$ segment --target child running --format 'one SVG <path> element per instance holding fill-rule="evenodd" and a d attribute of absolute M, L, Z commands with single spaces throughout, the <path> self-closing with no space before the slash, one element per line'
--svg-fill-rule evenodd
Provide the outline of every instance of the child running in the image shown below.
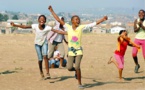
<path fill-rule="evenodd" d="M 115 50 L 114 54 L 114 58 L 111 57 L 109 61 L 108 60 L 108 64 L 111 64 L 113 62 L 115 64 L 119 71 L 119 81 L 122 82 L 123 81 L 122 78 L 122 73 L 124 66 L 124 57 L 127 47 L 127 45 L 135 47 L 138 49 L 140 49 L 140 47 L 132 42 L 128 36 L 127 35 L 127 31 L 126 30 L 122 30 L 119 32 L 119 36 L 117 40 L 118 40 L 118 46 L 117 50 Z M 114 59 L 115 57 L 116 61 Z"/>
<path fill-rule="evenodd" d="M 38 19 L 38 23 L 40 24 L 33 24 L 29 26 L 25 25 L 17 25 L 12 22 L 11 21 L 11 25 L 15 27 L 19 27 L 24 29 L 29 28 L 31 28 L 35 30 L 35 35 L 36 33 L 35 38 L 35 47 L 37 54 L 38 58 L 38 62 L 40 73 L 42 79 L 49 79 L 50 77 L 49 71 L 48 60 L 47 56 L 48 48 L 48 43 L 46 39 L 46 37 L 49 31 L 51 31 L 52 28 L 49 26 L 47 26 L 45 25 L 46 21 L 46 17 L 44 15 L 40 15 Z M 47 73 L 45 78 L 44 75 L 42 68 L 42 64 L 43 58 L 45 62 L 46 73 Z"/>
<path fill-rule="evenodd" d="M 140 10 L 138 14 L 139 18 L 135 20 L 134 25 L 134 31 L 136 34 L 134 42 L 135 43 L 138 45 L 140 45 L 142 47 L 142 51 L 144 60 L 145 60 L 145 11 L 144 10 Z M 135 65 L 136 65 L 134 70 L 135 74 L 136 72 L 137 74 L 140 67 L 139 62 L 138 64 L 138 59 L 137 55 L 138 51 L 136 48 L 133 48 L 132 52 L 132 56 L 134 60 Z"/>
<path fill-rule="evenodd" d="M 66 23 L 65 23 L 60 19 L 59 18 L 53 10 L 53 9 L 50 5 L 49 8 L 48 8 L 50 12 L 51 12 L 53 16 L 60 24 L 65 26 L 66 28 L 67 26 L 67 31 L 63 31 L 55 30 L 53 29 L 52 31 L 62 34 L 68 35 L 68 60 L 67 67 L 69 71 L 75 71 L 76 73 L 77 81 L 78 79 L 79 88 L 85 88 L 82 86 L 81 79 L 81 71 L 80 66 L 83 55 L 83 50 L 81 46 L 82 32 L 83 29 L 88 27 L 92 27 L 101 23 L 102 22 L 107 20 L 107 16 L 104 17 L 98 21 L 87 25 L 80 25 L 80 21 L 81 23 L 79 16 L 76 15 L 72 16 L 71 21 L 72 25 L 70 25 Z M 73 67 L 73 63 L 75 59 L 75 68 Z"/>

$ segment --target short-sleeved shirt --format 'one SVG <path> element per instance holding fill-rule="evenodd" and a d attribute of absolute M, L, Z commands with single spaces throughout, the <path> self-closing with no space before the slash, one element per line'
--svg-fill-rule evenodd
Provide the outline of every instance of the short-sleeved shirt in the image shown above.
<path fill-rule="evenodd" d="M 124 40 L 123 41 L 123 42 L 118 41 L 117 47 L 118 47 L 116 51 L 115 49 L 115 54 L 122 56 L 124 56 L 128 45 L 130 43 L 128 41 Z"/>
<path fill-rule="evenodd" d="M 96 22 L 93 23 L 85 25 L 80 25 L 75 29 L 77 30 L 73 30 L 72 26 L 66 23 L 65 25 L 67 29 L 68 37 L 68 47 L 69 49 L 72 48 L 76 49 L 76 50 L 75 54 L 73 51 L 69 50 L 68 49 L 68 55 L 71 56 L 83 55 L 83 52 L 81 48 L 82 48 L 81 45 L 82 31 L 83 29 L 88 27 L 92 27 L 96 25 Z"/>
<path fill-rule="evenodd" d="M 134 38 L 139 39 L 145 39 L 145 29 L 144 31 L 141 27 L 140 30 L 136 33 L 136 37 Z M 137 19 L 137 23 L 141 22 L 140 21 L 140 19 Z M 145 19 L 143 22 L 143 26 L 145 26 Z M 136 24 L 137 27 L 140 27 L 138 26 L 140 25 Z"/>
<path fill-rule="evenodd" d="M 53 27 L 48 26 L 44 26 L 46 27 L 42 30 L 39 29 L 39 24 L 32 24 L 31 27 L 32 25 L 32 29 L 36 30 L 35 31 L 36 36 L 35 34 L 35 39 L 34 43 L 38 45 L 43 45 L 44 41 L 45 43 L 46 37 L 48 33 L 52 28 Z"/>

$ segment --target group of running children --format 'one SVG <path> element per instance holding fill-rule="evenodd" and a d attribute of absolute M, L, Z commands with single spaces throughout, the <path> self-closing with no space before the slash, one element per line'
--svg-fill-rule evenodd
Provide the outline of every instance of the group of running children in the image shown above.
<path fill-rule="evenodd" d="M 99 20 L 90 24 L 85 25 L 81 25 L 79 16 L 76 15 L 72 16 L 71 21 L 72 26 L 66 23 L 65 22 L 63 17 L 58 17 L 51 6 L 49 6 L 48 9 L 56 20 L 56 26 L 54 27 L 53 28 L 47 25 L 45 25 L 46 21 L 46 17 L 44 15 L 40 15 L 38 19 L 38 23 L 40 24 L 33 24 L 29 26 L 25 25 L 18 25 L 11 22 L 11 25 L 15 27 L 18 27 L 26 29 L 27 28 L 31 28 L 35 30 L 35 48 L 37 53 L 38 59 L 38 63 L 40 71 L 41 77 L 44 78 L 44 74 L 42 68 L 42 61 L 44 60 L 45 63 L 46 75 L 45 79 L 50 79 L 49 66 L 50 61 L 53 56 L 54 51 L 57 46 L 58 52 L 59 50 L 59 55 L 56 55 L 56 58 L 59 58 L 60 62 L 60 67 L 63 66 L 64 54 L 64 48 L 63 43 L 62 43 L 64 39 L 64 35 L 67 35 L 68 39 L 68 43 L 65 39 L 65 41 L 68 45 L 68 53 L 67 68 L 69 71 L 73 71 L 75 72 L 75 76 L 78 81 L 79 88 L 85 88 L 82 86 L 81 77 L 81 71 L 80 66 L 83 55 L 83 50 L 81 46 L 82 32 L 82 31 L 84 28 L 93 27 L 107 20 L 108 18 L 109 17 L 105 16 Z M 135 69 L 135 73 L 137 73 L 140 66 L 138 63 L 137 53 L 140 48 L 141 45 L 142 47 L 142 49 L 144 58 L 145 60 L 145 12 L 144 10 L 140 10 L 138 14 L 140 16 L 139 17 L 134 23 L 134 30 L 136 33 L 135 42 L 133 43 L 127 35 L 128 34 L 126 30 L 121 30 L 117 39 L 118 46 L 114 53 L 114 56 L 109 59 L 108 64 L 114 63 L 118 69 L 119 73 L 119 80 L 122 81 L 122 73 L 124 66 L 124 56 L 128 45 L 133 47 L 133 51 L 132 53 L 135 64 L 136 64 Z M 75 63 L 75 67 L 73 67 L 73 64 Z"/>

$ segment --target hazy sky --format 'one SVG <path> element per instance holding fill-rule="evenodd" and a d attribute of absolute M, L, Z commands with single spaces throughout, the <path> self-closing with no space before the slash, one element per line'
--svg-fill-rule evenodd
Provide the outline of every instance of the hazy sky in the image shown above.
<path fill-rule="evenodd" d="M 136 7 L 141 9 L 145 9 L 145 0 L 1 0 L 0 3 L 0 11 L 4 10 L 11 11 L 19 12 L 32 13 L 47 13 L 47 12 L 49 13 L 47 8 L 48 8 L 49 5 L 52 5 L 56 12 L 59 12 L 63 11 L 67 12 L 79 9 L 86 8 L 99 8 L 112 7 L 117 8 L 117 7 L 121 8 L 119 7 L 130 8 L 136 8 Z"/>

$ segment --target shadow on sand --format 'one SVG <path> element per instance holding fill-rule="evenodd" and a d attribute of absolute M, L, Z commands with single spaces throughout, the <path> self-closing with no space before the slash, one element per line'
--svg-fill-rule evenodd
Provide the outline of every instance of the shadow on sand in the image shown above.
<path fill-rule="evenodd" d="M 141 76 L 143 77 L 129 77 L 123 79 L 129 81 L 136 79 L 145 79 L 145 76 Z"/>
<path fill-rule="evenodd" d="M 62 77 L 50 78 L 53 79 L 59 79 L 57 80 L 49 82 L 52 83 L 63 81 L 70 78 L 74 78 L 74 76 L 62 76 Z"/>
<path fill-rule="evenodd" d="M 126 83 L 130 83 L 128 82 L 112 82 L 114 81 L 106 82 L 99 82 L 95 80 L 92 81 L 95 83 L 87 84 L 82 85 L 86 88 L 89 88 L 97 86 L 99 86 L 107 84 L 113 84 L 116 83 L 114 84 Z"/>
<path fill-rule="evenodd" d="M 7 70 L 3 72 L 0 72 L 0 75 L 4 74 L 8 74 L 17 73 L 17 71 L 13 71 Z"/>

